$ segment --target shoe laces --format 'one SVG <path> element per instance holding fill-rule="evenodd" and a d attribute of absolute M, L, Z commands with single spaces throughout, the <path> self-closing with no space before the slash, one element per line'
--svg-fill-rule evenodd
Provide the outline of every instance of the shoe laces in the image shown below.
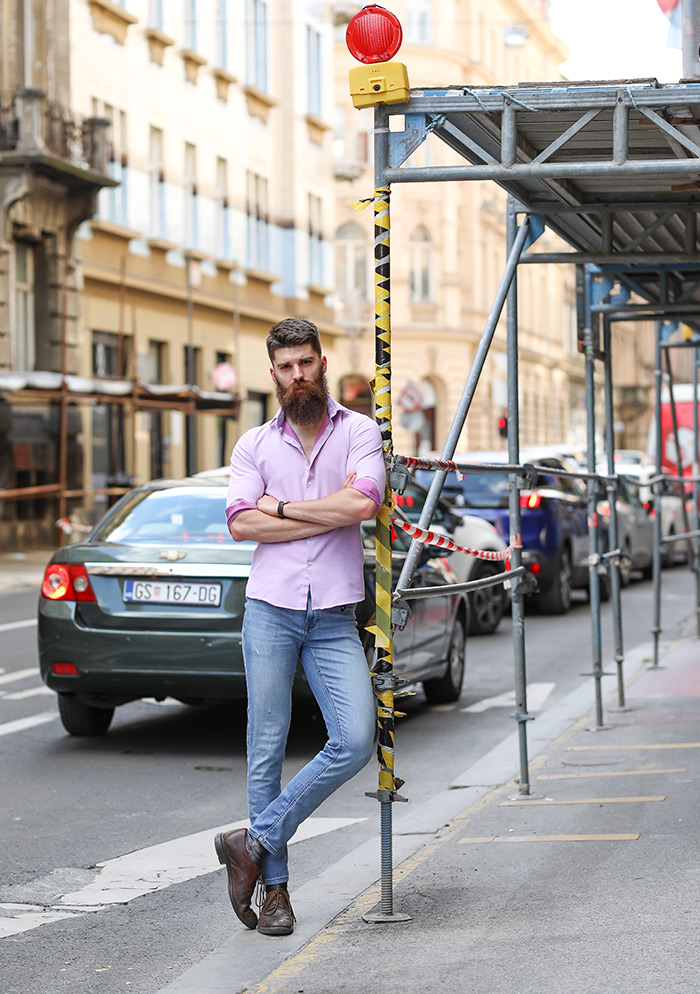
<path fill-rule="evenodd" d="M 293 921 L 296 921 L 287 890 L 281 887 L 272 887 L 268 892 L 263 882 L 259 879 L 256 892 L 256 903 L 260 913 L 273 914 L 276 912 L 281 902 L 287 905 Z"/>

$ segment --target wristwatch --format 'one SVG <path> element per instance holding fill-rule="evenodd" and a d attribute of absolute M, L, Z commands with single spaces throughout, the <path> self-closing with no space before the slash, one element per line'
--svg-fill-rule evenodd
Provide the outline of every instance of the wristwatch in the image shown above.
<path fill-rule="evenodd" d="M 286 517 L 285 516 L 284 511 L 284 505 L 290 502 L 287 500 L 280 500 L 278 504 L 277 511 L 278 516 L 282 518 Z"/>

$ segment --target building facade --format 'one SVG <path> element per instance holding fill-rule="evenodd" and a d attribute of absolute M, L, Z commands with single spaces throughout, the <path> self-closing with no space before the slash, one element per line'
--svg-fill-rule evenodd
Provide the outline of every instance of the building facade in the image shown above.
<path fill-rule="evenodd" d="M 68 278 L 54 293 L 67 300 L 62 321 L 60 301 L 47 303 L 37 276 L 42 262 L 22 271 L 23 241 L 11 265 L 0 263 L 0 278 L 10 282 L 4 300 L 26 301 L 25 349 L 7 346 L 17 321 L 0 310 L 0 387 L 6 411 L 25 410 L 31 398 L 48 420 L 64 419 L 68 439 L 63 476 L 55 458 L 45 469 L 40 482 L 58 481 L 75 496 L 63 500 L 63 511 L 84 525 L 95 519 L 119 491 L 155 476 L 198 472 L 227 462 L 233 442 L 243 430 L 270 417 L 276 408 L 263 341 L 271 325 L 290 313 L 308 316 L 319 325 L 330 355 L 339 333 L 326 300 L 331 288 L 334 187 L 331 145 L 333 37 L 327 5 L 297 0 L 53 0 L 47 4 L 12 1 L 4 9 L 3 86 L 15 109 L 25 83 L 24 18 L 40 63 L 56 68 L 51 78 L 31 78 L 41 108 L 55 100 L 70 108 L 79 120 L 93 121 L 103 140 L 102 174 L 87 190 L 72 214 L 63 187 L 40 200 L 22 195 L 3 215 L 10 242 L 31 226 L 30 205 L 40 220 L 54 219 L 58 237 L 55 268 L 67 259 Z M 2 545 L 50 537 L 57 510 L 51 499 L 35 505 L 6 499 Z M 10 443 L 0 483 L 7 493 L 41 479 L 18 472 L 19 448 Z M 9 185 L 10 165 L 3 146 L 0 173 Z M 46 370 L 64 374 L 60 380 L 37 376 Z M 50 414 L 63 395 L 63 415 Z M 30 458 L 42 462 L 38 445 Z M 17 525 L 22 514 L 34 524 Z"/>
<path fill-rule="evenodd" d="M 391 193 L 392 347 L 396 451 L 409 454 L 442 450 L 505 266 L 506 194 L 492 182 L 396 184 Z M 411 87 L 463 85 L 493 87 L 521 82 L 562 80 L 558 69 L 568 51 L 551 30 L 544 0 L 396 0 L 386 3 L 404 25 L 403 43 L 397 58 L 407 66 Z M 519 266 L 519 363 L 521 444 L 586 444 L 584 365 L 578 350 L 574 266 Z M 349 379 L 353 392 L 371 375 L 374 293 L 371 209 L 358 213 L 351 204 L 373 194 L 372 110 L 354 110 L 348 95 L 348 70 L 357 64 L 347 52 L 344 30 L 354 5 L 335 3 L 337 61 L 334 152 L 337 187 L 336 248 L 337 320 L 347 332 L 344 363 L 355 375 Z M 498 426 L 507 406 L 505 315 L 504 311 L 458 447 L 462 451 L 505 448 Z M 652 381 L 649 368 L 640 361 L 647 338 L 632 338 L 628 330 L 621 332 L 624 346 L 617 367 L 620 402 L 623 398 L 622 384 L 639 384 L 639 370 L 643 364 L 644 389 L 636 395 L 646 397 Z M 407 161 L 407 165 L 452 165 L 461 162 L 440 140 L 430 134 Z M 546 252 L 566 249 L 554 234 L 546 230 L 536 246 Z"/>

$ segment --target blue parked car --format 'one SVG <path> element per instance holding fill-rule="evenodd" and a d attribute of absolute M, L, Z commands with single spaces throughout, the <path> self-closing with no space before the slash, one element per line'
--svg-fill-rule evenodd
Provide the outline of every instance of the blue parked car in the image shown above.
<path fill-rule="evenodd" d="M 521 491 L 523 563 L 537 579 L 538 587 L 537 600 L 544 613 L 564 614 L 570 609 L 572 588 L 588 588 L 588 537 L 586 485 L 580 480 L 540 473 L 531 490 Z M 448 474 L 442 492 L 457 511 L 463 510 L 483 517 L 494 525 L 503 539 L 509 543 L 508 474 L 471 472 L 460 482 L 454 473 Z M 534 450 L 522 452 L 521 461 L 556 470 L 575 471 L 575 467 L 561 457 Z M 507 463 L 507 454 L 502 452 L 472 452 L 455 455 L 455 461 L 465 463 Z M 425 487 L 430 485 L 433 471 L 419 470 L 414 475 Z M 601 595 L 604 600 L 609 596 L 608 577 L 601 577 Z M 601 549 L 607 548 L 607 527 L 604 523 L 601 538 Z"/>

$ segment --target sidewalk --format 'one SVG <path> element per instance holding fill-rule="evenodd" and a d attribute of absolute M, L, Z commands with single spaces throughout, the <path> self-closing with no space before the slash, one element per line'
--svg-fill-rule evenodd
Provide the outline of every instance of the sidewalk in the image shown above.
<path fill-rule="evenodd" d="M 12 591 L 29 587 L 41 587 L 45 567 L 53 553 L 54 549 L 42 549 L 15 553 L 0 553 L 0 593 L 8 593 Z"/>
<path fill-rule="evenodd" d="M 628 658 L 627 711 L 613 712 L 615 681 L 606 677 L 606 729 L 595 731 L 592 680 L 529 725 L 532 797 L 523 799 L 512 775 L 518 764 L 515 734 L 464 774 L 452 788 L 413 812 L 396 804 L 394 847 L 394 910 L 410 914 L 410 923 L 366 924 L 361 915 L 379 907 L 378 842 L 360 849 L 292 895 L 299 922 L 294 936 L 274 940 L 233 926 L 232 939 L 166 989 L 169 994 L 324 994 L 398 990 L 405 994 L 464 992 L 471 994 L 646 994 L 659 991 L 694 994 L 700 990 L 700 850 L 700 642 L 687 638 L 664 648 L 659 668 L 648 667 L 649 647 L 641 647 Z"/>

